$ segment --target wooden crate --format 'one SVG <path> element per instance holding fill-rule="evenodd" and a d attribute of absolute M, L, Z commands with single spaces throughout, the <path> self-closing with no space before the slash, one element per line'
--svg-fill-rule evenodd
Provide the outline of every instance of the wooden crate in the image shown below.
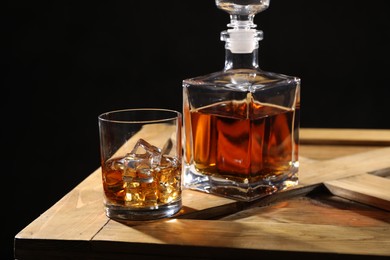
<path fill-rule="evenodd" d="M 173 218 L 153 221 L 129 222 L 120 222 L 109 219 L 105 216 L 102 203 L 103 199 L 100 168 L 94 172 L 59 201 L 15 236 L 15 258 L 20 260 L 29 259 L 128 259 L 210 259 L 274 259 L 304 257 L 316 257 L 316 259 L 328 259 L 336 257 L 343 259 L 382 259 L 390 257 L 390 130 L 338 129 L 301 129 L 300 164 L 300 184 L 292 189 L 277 193 L 251 203 L 245 203 L 190 190 L 183 191 L 183 210 Z"/>

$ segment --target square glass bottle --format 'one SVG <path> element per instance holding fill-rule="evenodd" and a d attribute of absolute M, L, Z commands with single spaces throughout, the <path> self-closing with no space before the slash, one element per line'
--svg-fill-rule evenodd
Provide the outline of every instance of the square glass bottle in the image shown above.
<path fill-rule="evenodd" d="M 221 40 L 225 41 L 225 65 L 223 70 L 183 80 L 184 148 L 184 187 L 243 201 L 251 201 L 298 184 L 298 156 L 299 140 L 300 78 L 261 70 L 258 61 L 258 43 L 262 38 L 262 31 L 255 30 L 254 15 L 268 8 L 270 0 L 216 0 L 217 7 L 229 13 L 231 21 L 228 25 L 229 29 L 221 33 Z"/>

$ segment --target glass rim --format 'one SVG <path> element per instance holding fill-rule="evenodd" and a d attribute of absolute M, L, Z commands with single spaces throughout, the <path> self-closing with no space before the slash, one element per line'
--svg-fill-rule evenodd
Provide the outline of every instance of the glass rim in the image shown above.
<path fill-rule="evenodd" d="M 171 109 L 161 108 L 126 108 L 128 109 L 123 109 L 113 110 L 102 113 L 98 116 L 99 121 L 105 122 L 118 123 L 155 123 L 160 122 L 171 121 L 177 119 L 181 119 L 183 115 L 179 111 Z M 125 112 L 165 112 L 172 113 L 172 116 L 161 117 L 161 118 L 156 117 L 156 119 L 140 119 L 136 120 L 128 119 L 108 118 L 109 115 L 119 114 Z"/>

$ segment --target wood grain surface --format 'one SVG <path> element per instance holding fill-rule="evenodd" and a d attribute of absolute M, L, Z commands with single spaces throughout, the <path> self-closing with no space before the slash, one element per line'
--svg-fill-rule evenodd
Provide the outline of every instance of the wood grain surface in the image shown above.
<path fill-rule="evenodd" d="M 361 132 L 344 129 L 340 130 L 340 135 L 360 138 L 355 147 L 352 142 L 334 142 L 335 137 L 330 138 L 327 129 L 301 129 L 302 144 L 300 148 L 300 183 L 297 187 L 265 197 L 252 203 L 244 203 L 225 198 L 190 190 L 183 190 L 183 208 L 178 215 L 171 218 L 152 221 L 119 222 L 107 218 L 104 213 L 102 197 L 101 173 L 99 168 L 49 209 L 15 236 L 15 259 L 122 259 L 133 257 L 137 259 L 238 259 L 249 257 L 275 259 L 297 257 L 314 257 L 318 259 L 329 259 L 333 257 L 339 257 L 343 259 L 384 259 L 390 257 L 389 171 L 390 167 L 390 131 L 365 130 Z M 338 136 L 336 130 L 331 130 L 332 136 Z M 373 136 L 381 136 L 373 141 Z M 325 140 L 332 140 L 328 144 Z"/>

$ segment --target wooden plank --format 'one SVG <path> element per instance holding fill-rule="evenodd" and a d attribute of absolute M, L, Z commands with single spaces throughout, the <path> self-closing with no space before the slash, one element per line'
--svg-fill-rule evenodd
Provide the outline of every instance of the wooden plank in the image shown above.
<path fill-rule="evenodd" d="M 360 254 L 359 259 L 371 259 L 375 256 L 389 256 L 389 252 L 383 250 L 389 242 L 389 227 L 390 213 L 375 211 L 371 208 L 348 202 L 345 206 L 334 201 L 329 204 L 321 200 L 302 197 L 259 208 L 253 208 L 251 217 L 240 216 L 244 211 L 218 221 L 194 220 L 159 220 L 140 223 L 140 227 L 127 225 L 111 220 L 104 225 L 95 237 L 90 240 L 62 239 L 28 239 L 24 238 L 18 239 L 17 250 L 18 259 L 121 259 L 132 256 L 138 259 L 169 259 L 238 259 L 246 255 L 253 257 L 267 257 L 267 259 L 280 259 L 285 253 L 289 256 L 307 256 L 307 252 L 326 255 L 321 260 L 334 255 L 339 257 Z M 360 247 L 364 244 L 365 251 L 356 251 L 354 247 Z M 332 242 L 338 243 L 338 247 L 331 247 Z M 277 229 L 285 230 L 285 233 L 278 233 Z M 287 244 L 279 248 L 278 243 Z M 263 227 L 268 227 L 269 231 L 265 232 Z M 290 234 L 290 228 L 296 230 Z M 377 240 L 378 244 L 371 247 Z M 311 240 L 306 244 L 305 239 Z M 308 228 L 300 228 L 308 225 Z M 310 232 L 313 228 L 316 232 Z M 313 241 L 312 236 L 317 237 Z M 264 246 L 262 241 L 266 241 Z M 325 247 L 322 245 L 326 241 Z M 351 227 L 346 229 L 342 227 Z"/>
<path fill-rule="evenodd" d="M 318 128 L 301 128 L 300 131 L 300 144 L 314 144 L 318 145 L 322 144 L 357 145 L 376 146 L 374 145 L 386 146 L 390 145 L 390 131 L 387 129 L 348 129 L 326 128 L 316 129 Z"/>
<path fill-rule="evenodd" d="M 385 227 L 390 225 L 390 212 L 381 211 L 369 206 L 336 196 L 332 195 L 324 186 L 312 192 L 306 196 L 299 197 L 274 203 L 270 205 L 262 207 L 256 207 L 245 210 L 220 218 L 218 220 L 244 222 L 262 222 L 285 223 L 316 224 L 340 226 L 363 227 L 376 227 L 383 226 Z"/>
<path fill-rule="evenodd" d="M 222 252 L 224 248 L 243 249 L 253 249 L 261 251 L 272 250 L 295 252 L 314 252 L 346 254 L 377 255 L 385 255 L 390 256 L 389 238 L 390 226 L 372 227 L 351 227 L 346 226 L 290 223 L 248 222 L 220 221 L 174 219 L 165 221 L 158 221 L 124 228 L 122 224 L 111 220 L 92 240 L 97 241 L 113 241 L 131 244 L 147 243 L 152 251 L 155 245 L 164 244 L 175 245 L 179 247 L 185 246 L 198 247 L 209 247 L 220 248 Z M 138 251 L 135 246 L 133 254 L 143 254 L 146 252 Z M 106 250 L 111 250 L 110 245 L 106 243 Z"/>
<path fill-rule="evenodd" d="M 320 145 L 308 144 L 306 145 L 301 145 L 299 148 L 299 155 L 300 153 L 299 159 L 300 163 L 306 163 L 306 159 L 311 159 L 316 161 L 321 160 L 328 160 L 359 153 L 365 152 L 377 149 L 381 147 L 375 146 L 371 146 L 349 145 L 325 145 L 327 144 Z"/>
<path fill-rule="evenodd" d="M 390 147 L 386 147 L 384 148 L 380 148 L 366 152 L 355 154 L 348 156 L 340 157 L 335 159 L 300 165 L 300 185 L 303 186 L 311 185 L 352 176 L 366 173 L 390 167 Z"/>
<path fill-rule="evenodd" d="M 187 212 L 187 205 L 192 205 L 185 202 L 182 210 L 178 216 L 174 216 L 177 218 L 194 219 L 213 219 L 235 213 L 250 208 L 264 206 L 280 201 L 293 198 L 299 196 L 303 196 L 310 192 L 318 186 L 316 185 L 308 185 L 282 191 L 269 195 L 267 195 L 257 200 L 250 202 L 244 202 L 232 200 L 223 204 L 219 204 L 218 206 L 211 208 L 205 208 L 204 210 L 194 211 Z M 210 194 L 205 194 L 201 192 L 197 191 L 191 191 L 197 193 L 201 193 L 204 197 L 205 200 L 199 201 L 199 206 L 209 201 L 213 201 L 220 197 Z M 184 193 L 183 201 L 187 201 L 186 196 L 188 190 L 185 190 Z"/>
<path fill-rule="evenodd" d="M 390 179 L 388 179 L 370 174 L 362 174 L 331 181 L 328 181 L 324 183 L 327 188 L 334 194 L 338 196 L 380 208 L 385 210 L 390 211 Z"/>
<path fill-rule="evenodd" d="M 99 168 L 93 173 L 44 213 L 31 223 L 15 236 L 16 240 L 20 238 L 29 238 L 33 239 L 37 238 L 54 239 L 67 239 L 88 240 L 92 238 L 108 221 L 103 208 L 103 194 L 101 182 L 101 172 Z"/>

